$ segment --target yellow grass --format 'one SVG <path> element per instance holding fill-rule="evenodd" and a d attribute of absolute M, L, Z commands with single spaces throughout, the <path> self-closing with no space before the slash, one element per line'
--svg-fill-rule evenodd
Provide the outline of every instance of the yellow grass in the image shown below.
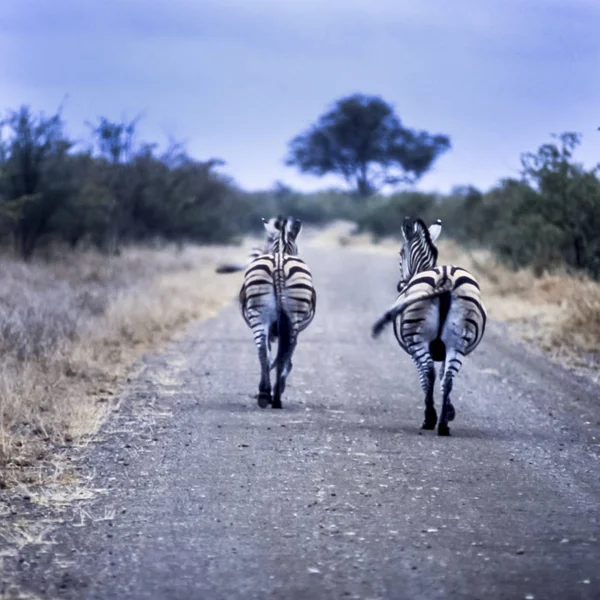
<path fill-rule="evenodd" d="M 482 296 L 490 318 L 510 323 L 513 331 L 526 340 L 535 343 L 553 357 L 573 366 L 592 366 L 600 353 L 600 283 L 562 272 L 546 273 L 537 278 L 529 268 L 514 272 L 501 265 L 490 252 L 483 250 L 469 251 L 450 240 L 443 240 L 443 234 L 438 244 L 440 264 L 455 264 L 467 269 L 477 278 L 482 289 Z M 352 235 L 353 223 L 340 222 L 318 234 L 314 243 L 322 245 L 337 244 L 355 251 L 382 253 L 394 257 L 398 256 L 400 240 L 384 239 L 375 244 L 369 234 Z"/>
<path fill-rule="evenodd" d="M 239 278 L 216 275 L 213 267 L 222 260 L 244 260 L 245 247 L 188 247 L 180 251 L 171 247 L 160 250 L 134 248 L 125 250 L 121 256 L 108 258 L 95 252 L 79 253 L 48 262 L 36 261 L 29 265 L 4 257 L 0 274 L 0 348 L 3 358 L 0 368 L 0 487 L 42 483 L 42 471 L 55 472 L 56 445 L 79 445 L 90 440 L 116 405 L 117 386 L 139 356 L 167 339 L 192 320 L 208 318 L 235 296 L 240 283 Z"/>
<path fill-rule="evenodd" d="M 485 301 L 491 318 L 511 322 L 524 338 L 537 344 L 544 350 L 573 364 L 585 363 L 586 355 L 600 352 L 600 285 L 582 276 L 578 277 L 564 272 L 546 273 L 536 278 L 530 269 L 523 269 L 513 272 L 502 265 L 487 251 L 468 252 L 453 242 L 444 241 L 439 246 L 442 261 L 464 266 L 477 277 L 485 294 Z"/>
<path fill-rule="evenodd" d="M 44 467 L 56 473 L 56 445 L 76 445 L 88 443 L 117 404 L 117 387 L 139 356 L 164 341 L 192 320 L 207 318 L 236 295 L 241 278 L 214 274 L 216 263 L 243 260 L 252 240 L 241 247 L 188 247 L 180 251 L 172 247 L 159 250 L 132 248 L 111 259 L 91 251 L 27 264 L 8 258 L 1 259 L 0 282 L 0 348 L 3 358 L 0 368 L 0 488 L 15 484 L 39 484 Z M 443 238 L 439 244 L 440 262 L 457 264 L 470 270 L 479 280 L 490 318 L 508 321 L 521 336 L 571 364 L 582 364 L 600 352 L 600 284 L 563 273 L 546 274 L 536 279 L 530 270 L 510 272 L 485 251 L 470 252 Z M 369 235 L 352 235 L 353 223 L 340 222 L 322 231 L 307 233 L 311 245 L 342 245 L 352 251 L 384 253 L 396 261 L 399 240 L 384 240 L 374 245 Z"/>

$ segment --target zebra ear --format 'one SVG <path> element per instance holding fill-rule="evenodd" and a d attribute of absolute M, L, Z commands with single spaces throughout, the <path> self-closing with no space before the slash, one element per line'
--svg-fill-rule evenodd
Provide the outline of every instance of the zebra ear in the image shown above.
<path fill-rule="evenodd" d="M 415 221 L 409 217 L 405 217 L 402 226 L 402 232 L 404 239 L 408 241 L 412 236 L 416 230 L 416 226 L 417 226 Z"/>
<path fill-rule="evenodd" d="M 442 227 L 441 220 L 438 219 L 436 222 L 429 227 L 429 231 L 430 237 L 432 242 L 435 242 L 437 238 L 438 238 L 441 232 Z"/>
<path fill-rule="evenodd" d="M 263 218 L 262 220 L 265 228 L 269 236 L 273 236 L 277 234 L 277 229 L 275 224 L 276 220 L 276 219 L 272 218 L 268 220 L 267 220 Z"/>
<path fill-rule="evenodd" d="M 293 219 L 292 225 L 291 228 L 291 234 L 294 240 L 297 239 L 298 236 L 302 228 L 302 221 L 298 219 Z"/>

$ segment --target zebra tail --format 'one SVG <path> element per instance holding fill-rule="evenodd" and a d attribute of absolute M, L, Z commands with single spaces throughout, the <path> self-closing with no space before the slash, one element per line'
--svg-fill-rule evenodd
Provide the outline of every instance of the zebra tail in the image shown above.
<path fill-rule="evenodd" d="M 397 303 L 382 316 L 372 327 L 372 337 L 377 338 L 386 326 L 396 318 L 398 314 L 399 314 L 415 303 L 423 300 L 437 297 L 451 291 L 452 287 L 452 282 L 449 280 L 445 280 L 432 292 L 414 297 L 405 298 L 402 302 Z"/>
<path fill-rule="evenodd" d="M 285 363 L 283 363 L 289 351 L 291 338 L 291 324 L 288 315 L 282 310 L 280 309 L 278 321 L 278 346 L 277 353 L 274 364 L 278 367 L 278 376 Z"/>

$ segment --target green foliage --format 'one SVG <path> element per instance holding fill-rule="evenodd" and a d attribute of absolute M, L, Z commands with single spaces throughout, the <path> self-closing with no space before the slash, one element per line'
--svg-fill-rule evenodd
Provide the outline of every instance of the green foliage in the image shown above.
<path fill-rule="evenodd" d="M 435 194 L 429 194 L 411 191 L 406 191 L 387 196 L 374 196 L 366 201 L 363 212 L 357 219 L 358 231 L 370 231 L 376 238 L 400 235 L 402 223 L 405 216 L 418 216 L 426 220 L 437 220 L 436 210 L 439 200 Z"/>
<path fill-rule="evenodd" d="M 559 267 L 580 271 L 600 279 L 600 184 L 597 169 L 587 170 L 573 158 L 581 137 L 573 133 L 562 133 L 536 151 L 523 154 L 521 179 L 504 179 L 485 194 L 471 186 L 455 187 L 449 195 L 404 191 L 386 196 L 374 193 L 382 184 L 403 180 L 415 181 L 450 144 L 445 137 L 410 131 L 401 125 L 390 106 L 377 97 L 353 96 L 343 99 L 311 129 L 291 142 L 289 163 L 314 174 L 339 173 L 354 187 L 354 194 L 333 190 L 302 194 L 278 182 L 273 189 L 245 194 L 216 169 L 224 163 L 216 158 L 205 162 L 193 160 L 175 143 L 160 154 L 156 145 L 136 141 L 137 120 L 121 123 L 102 117 L 91 128 L 93 149 L 79 151 L 66 134 L 60 111 L 53 115 L 34 114 L 26 105 L 0 119 L 0 239 L 27 260 L 39 246 L 59 240 L 73 248 L 82 244 L 93 245 L 108 252 L 118 252 L 123 244 L 159 240 L 223 243 L 234 241 L 247 232 L 262 233 L 262 219 L 278 214 L 293 215 L 308 224 L 321 225 L 339 219 L 355 221 L 359 230 L 372 232 L 376 237 L 399 236 L 404 216 L 422 217 L 427 223 L 441 218 L 445 233 L 464 244 L 488 246 L 511 268 L 531 266 L 538 272 Z"/>
<path fill-rule="evenodd" d="M 214 170 L 224 162 L 214 159 L 204 162 L 193 160 L 175 143 L 160 155 L 153 144 L 136 143 L 137 120 L 119 124 L 101 116 L 96 125 L 90 125 L 93 141 L 93 151 L 74 151 L 74 144 L 67 138 L 60 114 L 50 116 L 34 115 L 27 106 L 17 111 L 10 111 L 1 123 L 0 154 L 0 232 L 5 241 L 10 240 L 20 255 L 28 259 L 40 244 L 59 240 L 73 247 L 83 243 L 92 244 L 109 252 L 118 252 L 122 244 L 159 238 L 167 240 L 191 240 L 209 243 L 228 241 L 248 229 L 247 216 L 248 198 L 229 181 Z M 244 215 L 240 221 L 235 215 Z"/>
<path fill-rule="evenodd" d="M 559 144 L 545 144 L 534 154 L 528 153 L 523 156 L 523 176 L 538 192 L 537 201 L 521 208 L 525 216 L 537 215 L 542 221 L 545 228 L 537 232 L 538 244 L 549 245 L 555 240 L 562 262 L 573 268 L 586 270 L 596 277 L 600 277 L 600 244 L 598 240 L 598 231 L 600 231 L 600 184 L 596 170 L 586 171 L 583 166 L 572 161 L 573 152 L 580 142 L 580 136 L 572 132 L 556 136 Z"/>
<path fill-rule="evenodd" d="M 587 171 L 572 159 L 581 137 L 571 132 L 556 137 L 556 143 L 543 144 L 536 153 L 527 153 L 522 156 L 523 171 L 521 180 L 505 179 L 485 194 L 470 186 L 456 187 L 447 197 L 436 197 L 429 194 L 406 192 L 387 197 L 377 197 L 370 200 L 358 221 L 361 228 L 372 232 L 375 236 L 400 235 L 402 219 L 406 216 L 418 216 L 429 222 L 438 218 L 442 220 L 446 234 L 467 245 L 483 245 L 489 247 L 508 265 L 514 268 L 531 266 L 537 272 L 561 267 L 584 272 L 595 278 L 600 278 L 600 182 L 596 169 Z"/>
<path fill-rule="evenodd" d="M 341 176 L 357 195 L 364 198 L 370 196 L 386 185 L 394 185 L 401 182 L 414 183 L 428 170 L 439 156 L 450 148 L 450 139 L 444 135 L 432 135 L 424 131 L 415 131 L 403 126 L 390 105 L 378 97 L 356 94 L 339 99 L 333 108 L 319 118 L 317 123 L 291 141 L 286 164 L 297 167 L 301 172 L 319 176 L 334 174 Z"/>
<path fill-rule="evenodd" d="M 256 227 L 257 232 L 262 230 L 262 223 L 260 219 L 269 215 L 279 214 L 292 215 L 306 223 L 316 225 L 326 224 L 337 219 L 356 220 L 362 209 L 355 199 L 347 193 L 336 190 L 328 190 L 312 193 L 302 193 L 294 190 L 278 182 L 272 190 L 252 193 L 247 194 L 249 200 L 248 227 Z"/>
<path fill-rule="evenodd" d="M 577 134 L 567 133 L 556 138 L 559 143 L 543 144 L 536 153 L 527 153 L 522 156 L 523 171 L 521 180 L 506 179 L 486 194 L 474 194 L 454 199 L 452 219 L 463 223 L 457 230 L 456 239 L 488 245 L 507 264 L 514 268 L 532 266 L 536 272 L 561 267 L 585 271 L 593 277 L 600 277 L 600 246 L 597 235 L 600 225 L 600 182 L 595 171 L 587 171 L 573 160 L 573 152 L 581 140 Z"/>
<path fill-rule="evenodd" d="M 10 111 L 0 124 L 3 133 L 8 130 L 7 140 L 2 135 L 0 194 L 0 207 L 1 229 L 8 233 L 16 250 L 25 258 L 30 257 L 41 237 L 45 234 L 54 215 L 68 199 L 73 190 L 71 173 L 69 167 L 69 151 L 72 145 L 64 134 L 64 125 L 59 113 L 49 117 L 42 115 L 33 115 L 28 107 L 23 106 L 17 111 Z"/>

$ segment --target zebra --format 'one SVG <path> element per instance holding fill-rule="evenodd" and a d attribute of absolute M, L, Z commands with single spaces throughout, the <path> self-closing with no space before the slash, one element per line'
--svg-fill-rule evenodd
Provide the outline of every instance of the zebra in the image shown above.
<path fill-rule="evenodd" d="M 399 294 L 395 303 L 372 327 L 372 336 L 377 338 L 384 328 L 392 321 L 395 336 L 401 348 L 409 354 L 416 365 L 425 399 L 423 429 L 434 430 L 437 423 L 439 436 L 450 436 L 448 422 L 455 418 L 455 410 L 450 398 L 454 378 L 461 368 L 463 358 L 475 350 L 484 335 L 487 318 L 478 283 L 471 273 L 460 267 L 451 265 L 437 266 L 438 251 L 434 243 L 441 233 L 441 220 L 437 221 L 428 228 L 421 219 L 406 217 L 402 225 L 403 241 L 399 262 L 401 277 L 397 287 Z M 435 362 L 442 362 L 440 376 L 443 402 L 439 422 L 434 404 Z"/>
<path fill-rule="evenodd" d="M 262 371 L 257 399 L 259 407 L 266 408 L 270 403 L 274 409 L 282 409 L 281 400 L 289 373 L 292 369 L 292 358 L 300 333 L 307 328 L 314 318 L 317 298 L 311 272 L 305 262 L 298 257 L 297 239 L 302 227 L 301 221 L 292 217 L 278 216 L 267 221 L 262 219 L 267 233 L 266 245 L 269 249 L 254 257 L 246 269 L 239 299 L 243 319 L 252 330 Z M 276 338 L 278 342 L 277 354 L 273 362 L 269 364 L 270 345 Z M 276 381 L 272 395 L 270 371 L 276 367 Z"/>

